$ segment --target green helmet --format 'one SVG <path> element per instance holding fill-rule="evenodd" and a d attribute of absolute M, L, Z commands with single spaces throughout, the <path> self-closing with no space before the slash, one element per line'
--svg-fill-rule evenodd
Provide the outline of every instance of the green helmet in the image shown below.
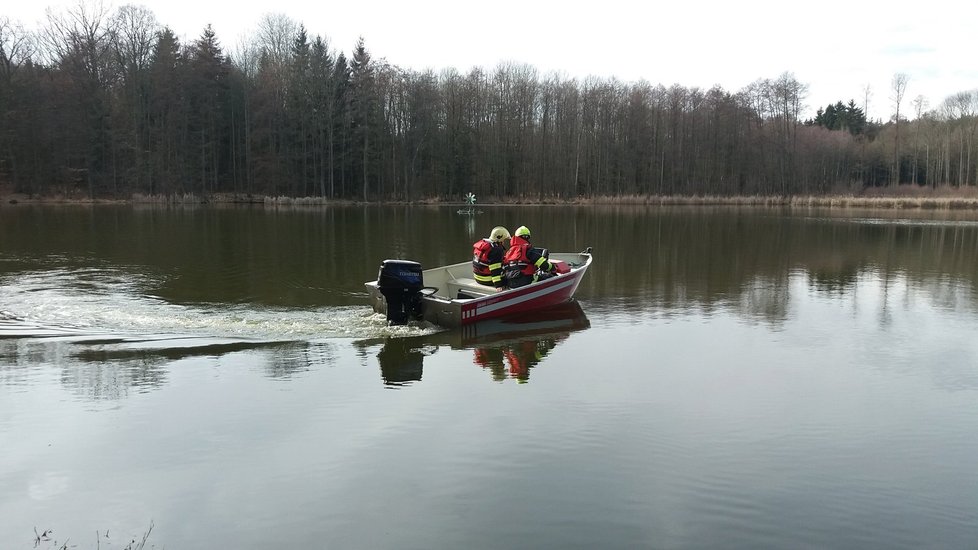
<path fill-rule="evenodd" d="M 520 226 L 520 227 L 516 229 L 515 234 L 516 236 L 525 237 L 530 237 L 530 230 L 525 226 Z"/>

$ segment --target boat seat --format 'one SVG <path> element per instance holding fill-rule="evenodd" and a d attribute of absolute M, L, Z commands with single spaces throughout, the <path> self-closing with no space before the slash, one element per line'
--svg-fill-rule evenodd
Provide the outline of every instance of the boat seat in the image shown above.
<path fill-rule="evenodd" d="M 449 298 L 453 299 L 457 298 L 460 292 L 470 296 L 474 296 L 479 297 L 496 293 L 493 288 L 480 284 L 471 278 L 458 278 L 447 282 Z"/>

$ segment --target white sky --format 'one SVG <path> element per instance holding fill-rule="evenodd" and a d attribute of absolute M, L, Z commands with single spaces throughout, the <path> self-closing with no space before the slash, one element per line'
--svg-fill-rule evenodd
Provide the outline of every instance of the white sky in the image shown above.
<path fill-rule="evenodd" d="M 330 42 L 332 48 L 349 53 L 361 34 L 372 56 L 412 69 L 455 67 L 465 73 L 474 65 L 489 69 L 504 61 L 527 63 L 543 73 L 554 71 L 581 79 L 591 75 L 630 82 L 642 79 L 654 84 L 708 87 L 718 84 L 731 93 L 760 78 L 775 78 L 787 70 L 809 87 L 807 116 L 826 104 L 853 99 L 862 107 L 867 85 L 870 89 L 869 116 L 886 120 L 893 112 L 891 79 L 896 72 L 907 73 L 909 79 L 901 112 L 912 115 L 911 101 L 921 94 L 933 109 L 951 94 L 978 88 L 978 4 L 972 0 L 950 0 L 870 2 L 830 0 L 802 2 L 760 0 L 647 2 L 616 0 L 575 1 L 511 0 L 476 2 L 461 0 L 345 0 L 338 2 L 307 0 L 279 0 L 272 2 L 209 0 L 134 0 L 153 11 L 160 23 L 170 26 L 183 40 L 195 39 L 209 22 L 229 54 L 254 31 L 264 14 L 284 14 Z M 43 27 L 46 6 L 60 12 L 78 0 L 7 0 L 0 13 L 32 30 Z M 131 2 L 104 0 L 106 6 L 116 7 Z"/>

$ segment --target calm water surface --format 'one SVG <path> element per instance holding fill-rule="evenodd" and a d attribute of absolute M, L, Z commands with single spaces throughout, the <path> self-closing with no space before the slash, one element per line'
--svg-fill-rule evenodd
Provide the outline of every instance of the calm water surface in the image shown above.
<path fill-rule="evenodd" d="M 187 548 L 975 548 L 978 532 L 978 214 L 795 211 L 761 209 L 605 207 L 481 207 L 481 215 L 461 216 L 454 207 L 360 207 L 319 209 L 1 206 L 0 220 L 0 548 L 33 548 L 36 531 L 54 530 L 38 547 L 121 548 L 153 527 L 146 547 Z M 368 309 L 363 286 L 385 258 L 408 258 L 429 266 L 466 261 L 473 241 L 496 225 L 530 225 L 537 244 L 568 253 L 592 246 L 596 257 L 572 304 L 542 314 L 453 332 L 429 326 L 390 328 Z"/>

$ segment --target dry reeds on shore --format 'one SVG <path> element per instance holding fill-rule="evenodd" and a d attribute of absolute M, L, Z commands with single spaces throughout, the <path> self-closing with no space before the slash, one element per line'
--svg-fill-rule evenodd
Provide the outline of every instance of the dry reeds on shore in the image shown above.
<path fill-rule="evenodd" d="M 482 205 L 580 205 L 699 206 L 790 207 L 807 208 L 857 208 L 907 210 L 978 210 L 978 187 L 923 187 L 915 185 L 901 185 L 882 188 L 863 189 L 859 193 L 797 196 L 757 195 L 730 196 L 724 195 L 615 195 L 584 197 L 563 197 L 529 196 L 498 198 Z M 87 197 L 51 196 L 46 197 L 9 194 L 2 198 L 2 204 L 33 203 L 68 204 L 145 204 L 185 206 L 206 204 L 227 205 L 262 205 L 268 207 L 315 207 L 366 204 L 362 201 L 316 197 L 265 196 L 242 193 L 220 193 L 201 195 L 193 193 L 169 194 L 137 194 L 127 199 L 95 199 Z M 456 206 L 460 203 L 440 197 L 428 197 L 409 201 L 375 201 L 376 204 L 409 204 L 430 206 L 447 205 Z"/>
<path fill-rule="evenodd" d="M 958 210 L 971 209 L 978 210 L 978 199 L 954 198 L 900 198 L 843 196 L 825 197 L 810 196 L 800 197 L 724 197 L 702 196 L 687 197 L 681 196 L 665 196 L 663 197 L 617 197 L 586 199 L 573 203 L 581 205 L 635 205 L 658 206 L 734 206 L 759 207 L 833 208 L 843 209 L 854 208 L 943 210 Z"/>
<path fill-rule="evenodd" d="M 131 202 L 138 204 L 166 204 L 181 205 L 206 203 L 206 200 L 192 193 L 177 194 L 169 195 L 158 194 L 152 195 L 146 195 L 137 193 L 132 195 Z"/>
<path fill-rule="evenodd" d="M 192 194 L 168 195 L 147 195 L 135 194 L 132 198 L 132 203 L 185 205 L 196 204 L 245 204 L 271 206 L 319 206 L 343 204 L 353 204 L 353 201 L 332 199 L 321 197 L 303 197 L 269 196 L 235 193 L 220 193 L 203 196 Z"/>
<path fill-rule="evenodd" d="M 978 198 L 930 197 L 795 197 L 790 201 L 790 206 L 813 207 L 848 208 L 915 209 L 951 210 L 968 209 L 978 209 Z"/>
<path fill-rule="evenodd" d="M 882 190 L 868 190 L 862 194 L 831 195 L 783 196 L 758 195 L 742 196 L 704 195 L 685 196 L 681 195 L 635 195 L 582 198 L 575 200 L 575 204 L 613 205 L 694 206 L 777 206 L 807 208 L 856 208 L 946 210 L 978 209 L 978 188 L 923 188 L 908 185 Z"/>

